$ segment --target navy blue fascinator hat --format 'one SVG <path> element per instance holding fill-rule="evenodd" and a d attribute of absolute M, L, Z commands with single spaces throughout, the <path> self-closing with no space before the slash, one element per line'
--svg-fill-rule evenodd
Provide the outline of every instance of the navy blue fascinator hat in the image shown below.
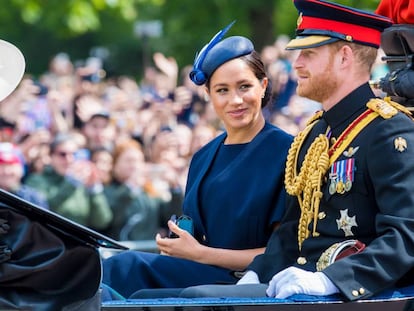
<path fill-rule="evenodd" d="M 209 43 L 204 46 L 200 52 L 196 54 L 193 69 L 189 75 L 191 80 L 197 85 L 203 85 L 211 76 L 218 67 L 228 61 L 251 53 L 254 49 L 252 42 L 247 38 L 240 36 L 234 36 L 221 40 L 234 23 L 234 21 L 220 31 L 211 39 Z"/>

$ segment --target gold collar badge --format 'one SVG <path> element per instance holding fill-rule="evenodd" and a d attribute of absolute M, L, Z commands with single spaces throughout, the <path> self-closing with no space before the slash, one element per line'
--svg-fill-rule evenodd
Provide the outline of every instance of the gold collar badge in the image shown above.
<path fill-rule="evenodd" d="M 395 150 L 399 151 L 400 152 L 404 152 L 407 148 L 407 142 L 404 138 L 400 137 L 399 137 L 394 140 L 394 144 Z"/>

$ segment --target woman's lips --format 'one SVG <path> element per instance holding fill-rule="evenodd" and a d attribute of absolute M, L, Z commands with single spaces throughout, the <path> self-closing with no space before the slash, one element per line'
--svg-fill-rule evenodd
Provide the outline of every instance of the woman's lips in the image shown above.
<path fill-rule="evenodd" d="M 247 110 L 248 109 L 242 108 L 244 109 L 240 109 L 229 111 L 228 113 L 233 117 L 239 117 L 243 115 Z"/>

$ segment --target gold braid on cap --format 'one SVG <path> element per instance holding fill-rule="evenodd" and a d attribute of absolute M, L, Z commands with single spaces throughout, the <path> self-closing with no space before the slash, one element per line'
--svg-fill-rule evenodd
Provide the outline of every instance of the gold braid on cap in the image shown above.
<path fill-rule="evenodd" d="M 327 135 L 321 134 L 317 136 L 308 149 L 298 175 L 296 170 L 299 152 L 306 138 L 316 122 L 320 117 L 321 113 L 311 119 L 308 123 L 307 127 L 296 136 L 289 150 L 287 160 L 285 172 L 285 185 L 288 195 L 297 196 L 301 211 L 301 215 L 298 228 L 298 239 L 299 249 L 301 249 L 302 242 L 309 236 L 310 232 L 308 228 L 311 221 L 313 220 L 313 236 L 319 235 L 316 231 L 320 201 L 322 197 L 321 186 L 323 177 L 326 173 L 329 167 L 329 157 L 328 153 L 329 145 L 329 141 Z"/>

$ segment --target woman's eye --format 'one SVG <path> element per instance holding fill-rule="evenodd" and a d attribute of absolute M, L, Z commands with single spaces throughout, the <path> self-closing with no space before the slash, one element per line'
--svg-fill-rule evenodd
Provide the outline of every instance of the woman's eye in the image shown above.
<path fill-rule="evenodd" d="M 225 88 L 219 88 L 221 89 L 217 89 L 216 92 L 219 93 L 223 93 L 227 92 L 227 89 Z"/>
<path fill-rule="evenodd" d="M 244 84 L 240 86 L 240 89 L 244 90 L 242 89 L 246 90 L 244 89 L 248 89 L 252 86 L 249 84 Z"/>

